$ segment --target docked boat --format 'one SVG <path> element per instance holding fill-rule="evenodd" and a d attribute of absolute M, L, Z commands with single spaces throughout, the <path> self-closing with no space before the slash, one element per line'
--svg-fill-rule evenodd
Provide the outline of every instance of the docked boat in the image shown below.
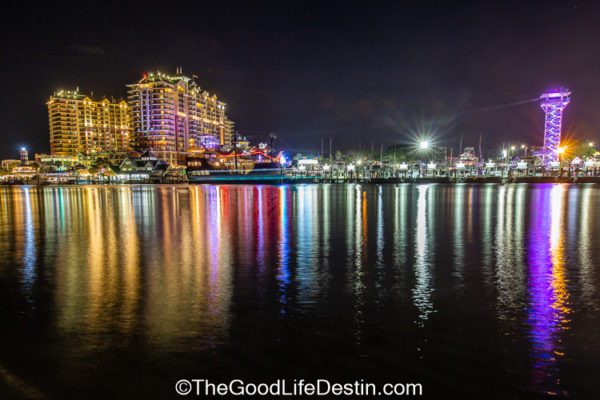
<path fill-rule="evenodd" d="M 284 183 L 292 180 L 287 174 L 286 164 L 281 153 L 274 155 L 265 149 L 253 149 L 244 153 L 209 152 L 203 152 L 186 160 L 188 182 L 193 183 Z"/>

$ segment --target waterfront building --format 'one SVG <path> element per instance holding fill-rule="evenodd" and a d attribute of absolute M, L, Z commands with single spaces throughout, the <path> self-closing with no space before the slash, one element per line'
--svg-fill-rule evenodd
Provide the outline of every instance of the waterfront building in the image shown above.
<path fill-rule="evenodd" d="M 169 164 L 161 160 L 160 161 L 154 153 L 147 149 L 144 153 L 138 156 L 131 156 L 127 157 L 118 165 L 112 165 L 111 168 L 116 174 L 119 181 L 132 182 L 161 182 L 162 178 L 169 166 Z"/>
<path fill-rule="evenodd" d="M 47 103 L 49 117 L 50 139 L 50 149 L 51 155 L 64 156 L 75 156 L 79 154 L 89 155 L 103 152 L 126 151 L 130 149 L 131 141 L 131 133 L 130 110 L 126 102 L 104 99 L 96 101 L 76 90 L 72 91 L 61 90 L 53 94 Z"/>
<path fill-rule="evenodd" d="M 24 149 L 20 149 L 20 160 L 11 159 L 3 160 L 0 163 L 1 170 L 0 171 L 0 182 L 13 181 L 15 180 L 20 181 L 25 181 L 29 180 L 36 175 L 38 168 L 37 162 L 30 163 L 28 159 L 28 152 Z"/>
<path fill-rule="evenodd" d="M 10 159 L 6 159 L 1 161 L 0 166 L 3 170 L 5 170 L 9 172 L 14 168 L 20 165 L 21 165 L 21 160 Z"/>
<path fill-rule="evenodd" d="M 235 131 L 234 132 L 235 127 L 235 123 L 231 120 L 229 118 L 225 117 L 224 128 L 223 133 L 222 144 L 225 145 L 230 146 L 234 143 L 233 142 Z"/>
<path fill-rule="evenodd" d="M 139 82 L 128 85 L 128 102 L 132 111 L 132 119 L 135 135 L 136 146 L 141 149 L 152 149 L 159 159 L 175 164 L 184 164 L 186 156 L 191 153 L 215 148 L 226 143 L 227 138 L 225 109 L 226 104 L 218 100 L 216 96 L 202 90 L 194 77 L 185 76 L 179 68 L 176 74 L 172 75 L 156 72 L 144 74 Z"/>
<path fill-rule="evenodd" d="M 19 152 L 21 164 L 23 165 L 27 165 L 29 162 L 29 157 L 28 152 L 26 148 L 21 148 L 20 152 Z"/>
<path fill-rule="evenodd" d="M 92 165 L 94 160 L 89 156 L 85 156 L 81 154 L 75 155 L 64 155 L 42 154 L 38 154 L 36 153 L 34 157 L 35 161 L 41 164 L 46 165 L 50 165 L 64 167 L 64 168 L 73 167 L 76 165 L 81 165 L 88 166 Z"/>

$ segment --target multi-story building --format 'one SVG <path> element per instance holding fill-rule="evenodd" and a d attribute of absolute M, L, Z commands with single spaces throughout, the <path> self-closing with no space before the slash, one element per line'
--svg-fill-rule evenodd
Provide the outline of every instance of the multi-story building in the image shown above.
<path fill-rule="evenodd" d="M 214 148 L 225 143 L 225 112 L 226 104 L 218 100 L 216 96 L 202 90 L 193 77 L 184 76 L 179 68 L 174 76 L 159 72 L 145 74 L 139 82 L 128 85 L 128 102 L 132 111 L 132 117 L 136 146 L 141 149 L 151 149 L 157 157 L 170 163 L 184 163 L 187 155 L 191 152 Z"/>
<path fill-rule="evenodd" d="M 222 144 L 227 145 L 232 145 L 235 132 L 234 130 L 235 128 L 235 123 L 228 118 L 226 116 L 225 120 L 223 132 L 223 136 L 221 140 Z"/>
<path fill-rule="evenodd" d="M 50 138 L 50 149 L 52 155 L 72 155 L 83 154 L 87 155 L 99 153 L 129 151 L 131 143 L 131 118 L 129 106 L 125 101 L 110 101 L 105 98 L 100 101 L 95 101 L 85 95 L 81 94 L 78 90 L 70 91 L 61 90 L 52 95 L 47 103 L 49 116 Z"/>

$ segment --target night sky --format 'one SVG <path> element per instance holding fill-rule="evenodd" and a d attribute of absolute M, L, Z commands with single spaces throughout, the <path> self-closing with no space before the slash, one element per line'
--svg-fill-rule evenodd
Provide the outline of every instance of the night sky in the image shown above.
<path fill-rule="evenodd" d="M 275 3 L 210 1 L 166 1 L 141 3 L 104 1 L 64 3 L 50 1 L 38 6 L 22 2 L 3 6 L 1 14 L 2 123 L 0 158 L 15 158 L 17 149 L 24 145 L 34 152 L 49 152 L 46 101 L 55 89 L 79 87 L 82 92 L 124 98 L 125 84 L 137 81 L 146 70 L 173 72 L 180 65 L 185 73 L 198 75 L 201 86 L 228 103 L 229 114 L 242 134 L 254 141 L 265 140 L 271 130 L 283 140 L 279 143 L 290 151 L 319 152 L 322 138 L 333 138 L 334 150 L 411 142 L 419 132 L 431 132 L 438 142 L 456 146 L 462 133 L 464 145 L 476 145 L 482 134 L 484 149 L 502 145 L 502 141 L 542 145 L 543 113 L 536 102 L 501 108 L 495 106 L 536 98 L 547 88 L 566 86 L 575 92 L 566 113 L 566 135 L 600 141 L 600 3 L 563 1 L 476 2 L 425 1 L 303 2 L 280 1 Z"/>

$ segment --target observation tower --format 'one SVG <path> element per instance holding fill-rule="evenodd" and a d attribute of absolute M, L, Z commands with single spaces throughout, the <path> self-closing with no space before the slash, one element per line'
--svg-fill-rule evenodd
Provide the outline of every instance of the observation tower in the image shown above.
<path fill-rule="evenodd" d="M 557 90 L 544 93 L 540 96 L 541 107 L 545 113 L 544 140 L 542 154 L 542 164 L 549 167 L 550 163 L 559 162 L 558 149 L 560 145 L 563 111 L 569 103 L 571 93 L 567 88 L 562 88 Z"/>

